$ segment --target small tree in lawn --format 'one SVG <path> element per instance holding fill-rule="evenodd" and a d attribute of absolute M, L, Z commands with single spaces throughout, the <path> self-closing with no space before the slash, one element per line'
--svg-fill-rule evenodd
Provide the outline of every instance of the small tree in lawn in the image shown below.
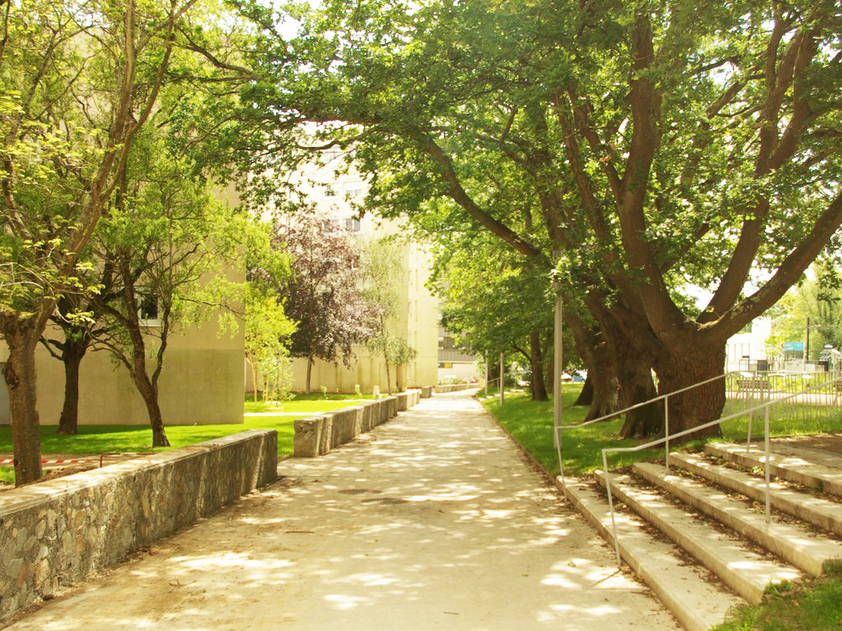
<path fill-rule="evenodd" d="M 367 345 L 371 353 L 382 356 L 386 366 L 387 385 L 388 393 L 392 394 L 392 384 L 389 365 L 395 363 L 395 359 L 401 359 L 407 355 L 408 344 L 396 332 L 397 319 L 400 311 L 401 295 L 400 288 L 405 285 L 403 258 L 403 249 L 391 239 L 372 239 L 362 242 L 363 251 L 362 266 L 362 290 L 365 297 L 371 304 L 376 305 L 377 331 L 369 340 Z M 396 363 L 396 387 L 397 385 L 398 367 Z"/>
<path fill-rule="evenodd" d="M 98 260 L 114 269 L 114 301 L 99 300 L 97 304 L 111 328 L 99 340 L 128 371 L 146 407 L 153 433 L 153 446 L 169 446 L 158 398 L 158 386 L 170 337 L 174 329 L 203 322 L 218 308 L 233 308 L 242 297 L 242 285 L 226 279 L 229 263 L 243 254 L 251 221 L 212 199 L 203 182 L 191 179 L 186 164 L 166 151 L 160 136 L 150 132 L 139 142 L 119 192 L 97 235 L 96 255 Z"/>
<path fill-rule="evenodd" d="M 292 258 L 292 276 L 278 289 L 288 317 L 299 323 L 291 338 L 290 355 L 307 359 L 306 391 L 310 392 L 312 367 L 316 359 L 335 362 L 341 359 L 349 367 L 352 356 L 351 345 L 364 342 L 375 333 L 377 324 L 375 307 L 364 298 L 359 289 L 360 253 L 350 235 L 316 213 L 315 209 L 306 208 L 290 216 L 279 217 L 276 223 L 276 244 L 278 248 L 285 248 Z"/>
<path fill-rule="evenodd" d="M 417 351 L 410 346 L 406 340 L 400 337 L 394 337 L 388 346 L 386 355 L 387 361 L 392 363 L 395 367 L 396 383 L 397 392 L 403 392 L 405 388 L 401 380 L 401 375 L 399 368 L 413 361 L 417 356 Z"/>
<path fill-rule="evenodd" d="M 295 330 L 295 324 L 286 315 L 282 304 L 278 302 L 277 295 L 263 293 L 253 285 L 249 284 L 245 306 L 246 310 L 245 325 L 245 355 L 252 372 L 253 384 L 253 401 L 257 401 L 258 373 L 264 377 L 264 401 L 269 399 L 270 384 L 274 383 L 276 390 L 282 383 L 280 376 L 289 353 L 286 347 L 286 343 Z"/>

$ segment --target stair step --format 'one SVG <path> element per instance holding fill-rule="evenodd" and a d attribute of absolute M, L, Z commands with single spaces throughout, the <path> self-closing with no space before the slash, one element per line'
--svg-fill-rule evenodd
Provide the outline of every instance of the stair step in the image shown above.
<path fill-rule="evenodd" d="M 671 503 L 656 491 L 635 486 L 631 477 L 626 475 L 611 475 L 612 493 L 642 518 L 654 526 L 715 574 L 727 585 L 751 604 L 760 604 L 767 586 L 781 582 L 799 580 L 802 576 L 797 570 L 749 550 L 741 539 L 721 532 L 701 520 L 698 515 Z M 605 477 L 601 471 L 596 476 L 601 485 L 605 488 Z"/>
<path fill-rule="evenodd" d="M 793 525 L 776 522 L 766 524 L 765 515 L 750 509 L 746 503 L 733 498 L 721 491 L 707 486 L 697 481 L 666 473 L 665 467 L 648 463 L 638 463 L 633 466 L 633 472 L 670 494 L 676 497 L 765 548 L 796 567 L 813 576 L 817 576 L 830 572 L 838 572 L 842 567 L 842 544 L 817 536 L 803 525 Z"/>
<path fill-rule="evenodd" d="M 810 453 L 810 450 L 775 444 L 770 451 L 770 473 L 779 478 L 813 488 L 820 488 L 826 493 L 842 497 L 842 467 L 837 468 L 827 466 L 827 460 Z M 747 451 L 746 446 L 726 443 L 708 443 L 705 447 L 705 454 L 722 458 L 749 469 L 753 467 L 764 467 L 765 453 L 756 446 L 751 446 Z"/>
<path fill-rule="evenodd" d="M 632 515 L 615 513 L 621 557 L 653 591 L 688 631 L 706 631 L 723 622 L 729 610 L 744 603 L 742 599 L 732 592 L 717 588 L 716 581 L 711 581 L 708 572 L 699 566 L 688 565 L 683 562 L 680 550 L 673 544 L 653 537 L 647 533 L 641 521 Z M 610 512 L 605 497 L 599 494 L 590 484 L 566 477 L 565 489 L 557 479 L 556 483 L 565 496 L 610 545 L 614 546 Z"/>
<path fill-rule="evenodd" d="M 773 507 L 796 518 L 833 533 L 842 535 L 842 504 L 837 503 L 811 494 L 794 491 L 781 484 L 771 482 L 770 500 Z M 697 454 L 671 453 L 670 464 L 685 470 L 718 485 L 744 495 L 756 501 L 765 502 L 765 480 L 754 475 L 716 464 Z"/>

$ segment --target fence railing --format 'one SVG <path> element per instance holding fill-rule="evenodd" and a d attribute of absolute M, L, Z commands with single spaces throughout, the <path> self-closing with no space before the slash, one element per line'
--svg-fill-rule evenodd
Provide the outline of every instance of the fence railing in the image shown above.
<path fill-rule="evenodd" d="M 718 381 L 726 380 L 726 394 L 728 389 L 727 379 L 744 373 L 733 372 L 717 376 L 678 390 L 648 400 L 625 408 L 618 411 L 582 423 L 571 425 L 559 425 L 556 429 L 558 440 L 558 445 L 560 476 L 563 490 L 565 486 L 565 481 L 563 463 L 563 445 L 562 434 L 564 430 L 576 429 L 615 418 L 634 410 L 663 401 L 664 405 L 664 430 L 666 443 L 665 450 L 668 454 L 669 448 L 669 398 Z"/>
<path fill-rule="evenodd" d="M 767 524 L 771 522 L 770 457 L 769 431 L 770 421 L 770 409 L 774 406 L 792 404 L 796 402 L 800 405 L 819 396 L 827 396 L 842 390 L 842 377 L 835 377 L 792 394 L 781 394 L 775 397 L 769 396 L 768 400 L 747 409 L 740 410 L 699 426 L 670 435 L 667 430 L 664 437 L 637 446 L 624 448 L 615 447 L 602 449 L 603 471 L 609 504 L 617 564 L 621 564 L 618 538 L 607 454 L 612 453 L 626 453 L 637 452 L 664 444 L 668 445 L 669 441 L 698 432 L 728 420 L 762 411 L 764 418 L 764 446 L 765 510 Z M 669 472 L 669 451 L 667 447 L 665 465 Z"/>
<path fill-rule="evenodd" d="M 842 410 L 842 383 L 838 380 L 842 376 L 838 373 L 821 372 L 801 373 L 766 372 L 741 372 L 726 379 L 726 405 L 723 411 L 723 416 L 740 412 L 748 417 L 747 443 L 751 441 L 754 416 L 752 410 L 759 404 L 769 401 L 779 401 L 778 405 L 773 407 L 773 422 L 790 420 L 802 422 L 811 421 L 818 423 L 826 419 L 837 418 Z"/>

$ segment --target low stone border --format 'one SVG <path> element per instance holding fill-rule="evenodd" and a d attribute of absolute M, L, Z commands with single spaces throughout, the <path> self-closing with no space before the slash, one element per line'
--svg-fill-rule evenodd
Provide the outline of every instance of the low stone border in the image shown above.
<path fill-rule="evenodd" d="M 434 387 L 434 393 L 446 393 L 459 391 L 471 389 L 479 387 L 475 384 L 457 384 L 453 385 L 438 385 Z"/>
<path fill-rule="evenodd" d="M 333 449 L 343 444 L 350 442 L 360 435 L 395 417 L 399 411 L 406 411 L 420 402 L 421 392 L 416 389 L 360 405 L 342 409 L 328 414 L 294 421 L 294 457 L 315 457 L 329 453 Z"/>
<path fill-rule="evenodd" d="M 119 563 L 130 553 L 194 523 L 198 518 L 210 515 L 240 496 L 277 478 L 277 433 L 273 430 L 250 430 L 219 439 L 7 491 L 0 495 L 0 625 L 17 612 L 82 579 L 90 573 Z"/>

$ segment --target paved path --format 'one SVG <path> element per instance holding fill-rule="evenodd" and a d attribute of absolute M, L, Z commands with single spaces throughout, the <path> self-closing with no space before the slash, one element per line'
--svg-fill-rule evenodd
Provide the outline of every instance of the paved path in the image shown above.
<path fill-rule="evenodd" d="M 284 460 L 278 469 L 283 479 L 69 594 L 46 604 L 39 612 L 9 628 L 17 631 L 178 630 L 415 631 L 438 629 L 458 631 L 573 631 L 672 630 L 680 627 L 644 587 L 613 567 L 613 553 L 527 464 L 518 450 L 475 401 L 462 393 L 435 396 L 363 438 L 317 460 Z"/>

